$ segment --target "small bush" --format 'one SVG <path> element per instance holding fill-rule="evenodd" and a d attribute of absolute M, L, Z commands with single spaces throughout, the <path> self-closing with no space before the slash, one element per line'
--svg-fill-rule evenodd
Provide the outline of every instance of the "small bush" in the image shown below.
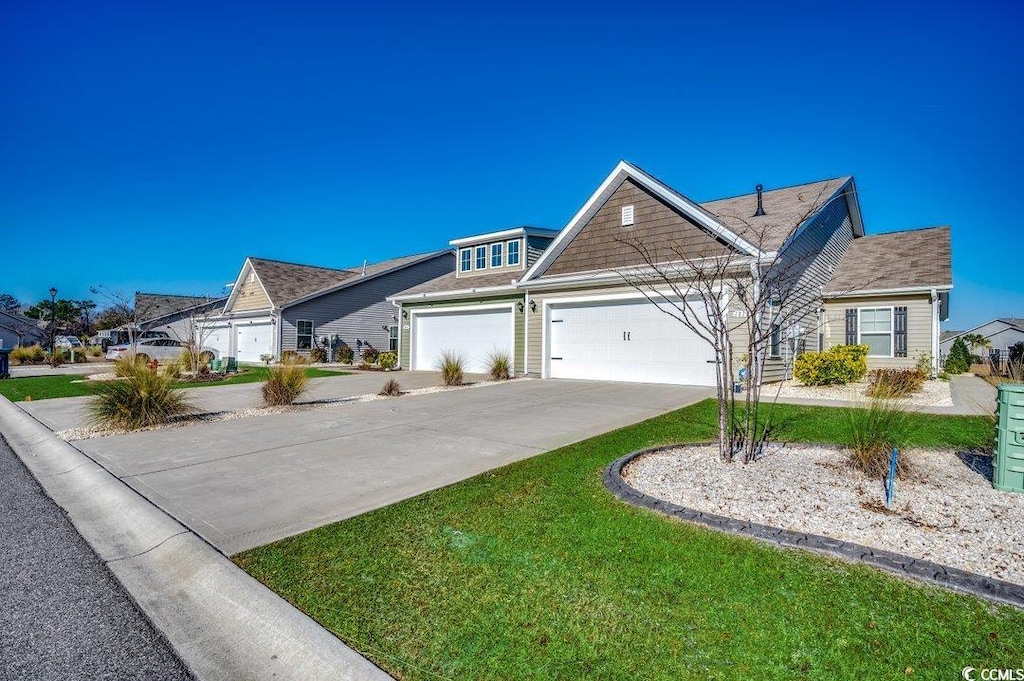
<path fill-rule="evenodd" d="M 180 358 L 176 360 L 168 360 L 166 364 L 164 364 L 161 370 L 164 376 L 173 381 L 177 380 L 181 377 L 182 369 L 182 363 Z"/>
<path fill-rule="evenodd" d="M 310 350 L 309 357 L 309 361 L 312 363 L 326 363 L 328 359 L 327 351 L 322 347 L 315 347 Z"/>
<path fill-rule="evenodd" d="M 98 358 L 103 356 L 104 352 L 102 346 L 98 345 L 93 345 L 87 347 L 87 352 L 89 356 Z"/>
<path fill-rule="evenodd" d="M 291 405 L 307 389 L 309 380 L 303 365 L 296 363 L 287 363 L 283 362 L 277 366 L 270 368 L 268 377 L 262 387 L 263 402 L 268 406 L 274 406 Z"/>
<path fill-rule="evenodd" d="M 933 357 L 931 353 L 925 352 L 918 353 L 916 360 L 916 368 L 928 376 L 933 375 L 934 368 Z"/>
<path fill-rule="evenodd" d="M 373 365 L 366 361 L 362 361 L 358 366 L 359 369 L 364 371 L 371 370 L 373 369 Z"/>
<path fill-rule="evenodd" d="M 306 358 L 301 355 L 296 351 L 292 350 L 287 350 L 281 353 L 281 364 L 304 364 L 307 362 Z"/>
<path fill-rule="evenodd" d="M 350 346 L 346 345 L 342 345 L 338 353 L 338 357 L 341 362 L 345 364 L 351 365 L 354 360 L 354 350 Z"/>
<path fill-rule="evenodd" d="M 396 397 L 401 395 L 401 388 L 399 382 L 394 379 L 389 379 L 384 385 L 379 395 L 384 396 Z"/>
<path fill-rule="evenodd" d="M 46 361 L 46 354 L 42 347 L 38 345 L 32 345 L 30 346 L 17 347 L 12 349 L 9 357 L 11 361 L 20 364 L 38 364 Z"/>
<path fill-rule="evenodd" d="M 499 351 L 495 351 L 488 358 L 489 373 L 492 380 L 508 380 L 511 376 L 511 359 L 508 353 Z"/>
<path fill-rule="evenodd" d="M 841 385 L 859 380 L 864 377 L 867 371 L 867 358 L 868 347 L 864 345 L 843 345 L 819 352 L 804 352 L 797 356 L 793 368 L 793 376 L 804 385 L 812 386 L 829 385 Z"/>
<path fill-rule="evenodd" d="M 889 400 L 873 399 L 866 408 L 845 409 L 847 435 L 851 444 L 851 462 L 855 468 L 876 479 L 887 477 L 892 448 L 901 448 L 912 438 L 910 414 L 904 410 L 899 402 Z M 897 477 L 905 476 L 909 469 L 905 454 L 898 459 Z"/>
<path fill-rule="evenodd" d="M 377 361 L 381 352 L 372 347 L 368 347 L 363 350 L 361 357 L 364 361 L 372 364 L 377 362 Z"/>
<path fill-rule="evenodd" d="M 96 388 L 97 394 L 92 397 L 89 406 L 90 416 L 93 422 L 106 427 L 130 430 L 161 424 L 190 412 L 192 408 L 184 391 L 172 389 L 173 379 L 164 374 L 151 371 L 143 363 L 118 360 L 124 380 L 101 382 Z"/>
<path fill-rule="evenodd" d="M 463 384 L 464 378 L 464 361 L 461 355 L 451 351 L 443 351 L 436 366 L 441 373 L 444 385 L 449 386 L 459 386 Z"/>
<path fill-rule="evenodd" d="M 383 369 L 393 369 L 398 363 L 398 358 L 396 353 L 392 352 L 382 352 L 378 354 L 377 362 L 378 366 Z"/>
<path fill-rule="evenodd" d="M 877 369 L 870 372 L 868 396 L 890 399 L 906 397 L 919 391 L 929 375 L 917 367 L 913 369 Z"/>
<path fill-rule="evenodd" d="M 961 374 L 966 372 L 970 369 L 971 356 L 963 337 L 958 337 L 954 342 L 944 365 L 946 372 L 950 374 Z"/>
<path fill-rule="evenodd" d="M 47 361 L 50 366 L 54 368 L 60 367 L 67 361 L 63 350 L 59 349 L 55 349 L 52 353 L 47 353 Z"/>

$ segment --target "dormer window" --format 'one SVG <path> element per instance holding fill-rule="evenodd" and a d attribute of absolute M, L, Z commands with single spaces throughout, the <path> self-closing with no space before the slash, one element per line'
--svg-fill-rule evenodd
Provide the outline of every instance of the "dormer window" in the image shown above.
<path fill-rule="evenodd" d="M 487 249 L 486 245 L 482 245 L 475 248 L 475 268 L 478 270 L 486 269 L 487 263 Z"/>
<path fill-rule="evenodd" d="M 472 268 L 472 256 L 471 249 L 467 248 L 460 249 L 460 272 L 469 272 Z"/>
<path fill-rule="evenodd" d="M 507 242 L 507 266 L 518 266 L 520 263 L 520 240 L 515 240 Z"/>
<path fill-rule="evenodd" d="M 622 226 L 630 226 L 634 225 L 634 205 L 630 204 L 631 205 L 626 205 L 621 208 L 621 222 Z"/>
<path fill-rule="evenodd" d="M 493 268 L 500 268 L 503 264 L 503 243 L 497 243 L 491 244 L 490 248 L 491 252 L 491 262 L 490 266 Z"/>

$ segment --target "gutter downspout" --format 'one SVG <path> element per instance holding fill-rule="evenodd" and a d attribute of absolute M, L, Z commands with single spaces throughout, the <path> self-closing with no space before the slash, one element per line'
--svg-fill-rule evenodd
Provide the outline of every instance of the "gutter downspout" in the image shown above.
<path fill-rule="evenodd" d="M 932 355 L 933 375 L 937 376 L 940 370 L 939 361 L 940 363 L 939 352 L 939 321 L 941 304 L 936 288 L 931 288 L 932 322 L 932 337 L 931 341 Z"/>
<path fill-rule="evenodd" d="M 400 302 L 394 300 L 390 300 L 391 304 L 398 310 L 397 318 L 398 334 L 398 367 L 402 368 L 401 356 L 403 332 L 403 328 L 402 307 Z M 410 345 L 410 355 L 411 353 L 411 343 Z M 410 359 L 410 366 L 411 364 L 411 357 Z"/>

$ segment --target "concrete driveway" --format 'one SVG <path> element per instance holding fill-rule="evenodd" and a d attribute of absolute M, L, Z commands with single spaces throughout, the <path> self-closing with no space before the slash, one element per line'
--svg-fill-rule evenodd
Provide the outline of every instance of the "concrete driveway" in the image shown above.
<path fill-rule="evenodd" d="M 529 380 L 379 401 L 333 405 L 315 410 L 218 422 L 80 441 L 72 444 L 226 553 L 231 554 L 399 501 L 545 451 L 685 406 L 711 394 L 707 388 L 577 381 Z M 315 385 L 320 393 L 375 392 L 383 381 L 379 375 L 323 379 Z M 67 416 L 81 405 L 54 400 L 23 405 L 43 421 L 67 428 Z M 405 388 L 420 382 L 438 383 L 432 374 L 404 373 L 398 376 Z M 224 387 L 199 390 L 211 401 Z M 65 425 L 56 423 L 63 411 Z"/>

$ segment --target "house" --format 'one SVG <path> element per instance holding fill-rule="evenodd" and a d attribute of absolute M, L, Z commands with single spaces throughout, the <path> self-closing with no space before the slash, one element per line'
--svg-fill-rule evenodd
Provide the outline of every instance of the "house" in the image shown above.
<path fill-rule="evenodd" d="M 228 297 L 193 296 L 136 292 L 134 306 L 137 324 L 140 330 L 165 332 L 172 338 L 182 341 L 193 340 L 199 325 L 209 318 L 220 314 Z"/>
<path fill-rule="evenodd" d="M 219 314 L 209 315 L 202 323 L 201 344 L 217 349 L 222 356 L 234 356 L 241 362 L 257 363 L 265 354 L 278 357 L 289 350 L 307 355 L 311 349 L 326 344 L 331 346 L 348 345 L 357 352 L 369 346 L 379 350 L 398 349 L 398 312 L 386 297 L 451 271 L 454 261 L 451 251 L 446 249 L 349 268 L 334 269 L 252 257 L 246 259 Z"/>
<path fill-rule="evenodd" d="M 508 353 L 514 370 L 525 373 L 525 292 L 516 286 L 517 282 L 557 235 L 556 230 L 522 226 L 514 228 L 456 239 L 449 242 L 456 255 L 454 268 L 440 276 L 390 298 L 402 309 L 400 336 L 400 364 L 417 371 L 434 369 L 441 352 L 450 349 L 462 355 L 468 372 L 485 373 L 489 355 L 495 352 Z"/>
<path fill-rule="evenodd" d="M 0 310 L 0 347 L 9 348 L 37 343 L 41 344 L 45 342 L 47 337 L 45 329 L 40 326 L 40 321 L 15 313 Z"/>
<path fill-rule="evenodd" d="M 431 368 L 441 347 L 472 357 L 470 370 L 479 370 L 484 350 L 515 348 L 515 373 L 544 377 L 715 385 L 717 357 L 709 344 L 646 297 L 629 279 L 661 271 L 682 284 L 694 274 L 681 265 L 686 256 L 729 262 L 734 282 L 751 286 L 769 285 L 757 264 L 774 260 L 786 264 L 793 290 L 805 292 L 785 304 L 801 307 L 799 315 L 779 315 L 803 320 L 786 328 L 772 323 L 763 379 L 771 382 L 789 377 L 795 353 L 849 343 L 869 344 L 869 367 L 914 366 L 918 351 L 937 356 L 939 322 L 947 317 L 951 277 L 948 227 L 871 236 L 865 234 L 854 178 L 836 178 L 712 201 L 699 204 L 628 162 L 620 162 L 561 231 L 544 235 L 549 245 L 516 277 L 503 266 L 490 272 L 489 249 L 499 238 L 492 234 L 451 242 L 459 251 L 459 271 L 392 297 L 402 309 L 401 365 L 415 370 Z M 486 326 L 486 336 L 477 334 L 476 326 Z"/>
<path fill-rule="evenodd" d="M 969 351 L 985 354 L 1003 361 L 1007 356 L 1009 349 L 1019 342 L 1024 342 L 1024 318 L 1000 318 L 992 320 L 966 331 L 957 331 L 943 332 L 940 342 L 940 355 L 943 359 L 948 356 L 954 342 L 958 337 L 970 334 L 979 335 L 989 340 L 989 346 L 984 351 L 980 348 L 974 349 L 968 346 Z"/>

